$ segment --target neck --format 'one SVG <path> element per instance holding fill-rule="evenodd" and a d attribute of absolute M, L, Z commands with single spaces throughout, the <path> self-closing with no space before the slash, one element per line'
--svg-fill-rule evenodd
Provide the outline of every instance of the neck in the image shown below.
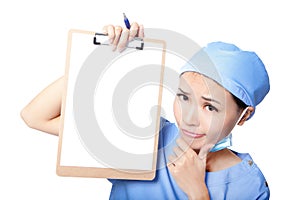
<path fill-rule="evenodd" d="M 230 150 L 226 148 L 219 151 L 213 152 L 208 153 L 207 158 L 206 167 L 206 171 L 209 172 L 213 172 L 223 170 L 227 168 L 231 167 L 241 162 L 241 159 L 237 156 Z"/>

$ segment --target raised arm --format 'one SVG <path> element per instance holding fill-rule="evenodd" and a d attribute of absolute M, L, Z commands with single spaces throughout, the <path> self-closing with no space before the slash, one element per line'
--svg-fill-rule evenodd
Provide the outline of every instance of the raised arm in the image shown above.
<path fill-rule="evenodd" d="M 64 82 L 64 77 L 62 77 L 57 80 L 51 84 L 38 94 L 26 107 L 21 110 L 21 116 L 24 121 L 29 127 L 48 133 L 55 135 L 59 135 L 59 125 L 61 109 L 62 94 L 63 90 Z"/>
<path fill-rule="evenodd" d="M 59 124 L 60 118 L 62 97 L 62 93 L 64 85 L 64 77 L 61 77 L 46 88 L 33 99 L 21 112 L 21 117 L 29 127 L 46 132 L 51 134 L 58 135 L 59 133 Z M 133 37 L 137 36 L 143 38 L 144 36 L 144 29 L 142 25 L 138 25 L 135 21 L 131 26 L 130 30 L 123 28 L 119 26 L 108 25 L 103 27 L 103 33 L 107 33 L 113 47 L 113 50 L 123 51 L 125 49 L 126 45 Z"/>

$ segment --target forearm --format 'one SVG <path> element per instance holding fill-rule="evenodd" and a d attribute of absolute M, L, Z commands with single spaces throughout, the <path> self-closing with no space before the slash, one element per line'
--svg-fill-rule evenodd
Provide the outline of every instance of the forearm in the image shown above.
<path fill-rule="evenodd" d="M 65 78 L 61 77 L 46 88 L 35 97 L 21 112 L 21 116 L 24 121 L 29 127 L 46 132 L 51 134 L 58 135 L 59 129 L 59 125 L 61 106 L 62 97 L 62 93 L 64 85 L 64 79 Z"/>
<path fill-rule="evenodd" d="M 34 119 L 24 119 L 22 115 L 22 117 L 23 119 L 27 125 L 28 126 L 31 128 L 38 130 L 54 135 L 58 136 L 59 134 L 59 126 L 60 116 L 59 116 L 55 118 L 50 120 Z"/>

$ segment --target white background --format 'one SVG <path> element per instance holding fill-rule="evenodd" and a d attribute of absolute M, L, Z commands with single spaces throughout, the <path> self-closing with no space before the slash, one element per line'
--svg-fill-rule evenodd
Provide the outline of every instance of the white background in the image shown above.
<path fill-rule="evenodd" d="M 298 25 L 300 16 L 297 1 L 235 1 L 231 0 L 223 1 L 170 1 L 119 1 L 62 1 L 12 0 L 0 2 L 0 89 L 1 93 L 0 116 L 1 129 L 0 152 L 1 156 L 0 177 L 1 186 L 0 199 L 107 199 L 110 192 L 110 183 L 102 179 L 69 178 L 59 177 L 55 174 L 56 159 L 58 138 L 29 128 L 22 122 L 19 116 L 20 110 L 40 91 L 46 86 L 64 73 L 67 38 L 67 31 L 72 28 L 101 31 L 103 25 L 110 24 L 123 24 L 122 13 L 126 13 L 130 21 L 138 21 L 147 27 L 158 28 L 165 28 L 179 32 L 196 41 L 202 46 L 209 42 L 218 40 L 234 43 L 243 49 L 254 50 L 262 58 L 270 75 L 271 91 L 262 104 L 258 106 L 255 116 L 243 127 L 234 133 L 234 144 L 233 149 L 243 152 L 249 152 L 260 167 L 267 179 L 271 190 L 271 199 L 297 199 L 298 189 L 296 182 L 299 178 L 298 152 L 299 134 L 298 125 L 300 108 L 298 104 L 300 100 L 298 70 L 300 65 L 299 56 L 300 34 Z"/>

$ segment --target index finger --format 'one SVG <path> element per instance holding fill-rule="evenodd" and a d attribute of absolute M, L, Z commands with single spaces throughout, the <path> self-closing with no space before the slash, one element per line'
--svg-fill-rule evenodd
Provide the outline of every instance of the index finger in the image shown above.
<path fill-rule="evenodd" d="M 177 144 L 180 149 L 185 152 L 186 151 L 191 148 L 190 147 L 180 136 L 176 141 Z"/>
<path fill-rule="evenodd" d="M 102 32 L 105 34 L 107 34 L 110 42 L 111 43 L 113 42 L 115 37 L 115 33 L 114 26 L 112 25 L 107 25 L 103 27 Z"/>
<path fill-rule="evenodd" d="M 129 36 L 129 41 L 132 41 L 134 37 L 136 37 L 138 33 L 139 27 L 138 23 L 135 22 L 134 21 L 131 25 Z"/>
<path fill-rule="evenodd" d="M 129 33 L 128 29 L 124 29 L 122 32 L 119 42 L 118 47 L 118 49 L 120 52 L 124 50 L 125 49 L 128 42 L 128 37 Z"/>
<path fill-rule="evenodd" d="M 138 33 L 138 37 L 140 38 L 144 38 L 144 26 L 142 25 L 140 25 Z"/>
<path fill-rule="evenodd" d="M 210 152 L 210 149 L 215 145 L 211 144 L 204 144 L 206 145 L 202 146 L 199 152 L 198 157 L 202 160 L 206 158 L 208 153 Z"/>

